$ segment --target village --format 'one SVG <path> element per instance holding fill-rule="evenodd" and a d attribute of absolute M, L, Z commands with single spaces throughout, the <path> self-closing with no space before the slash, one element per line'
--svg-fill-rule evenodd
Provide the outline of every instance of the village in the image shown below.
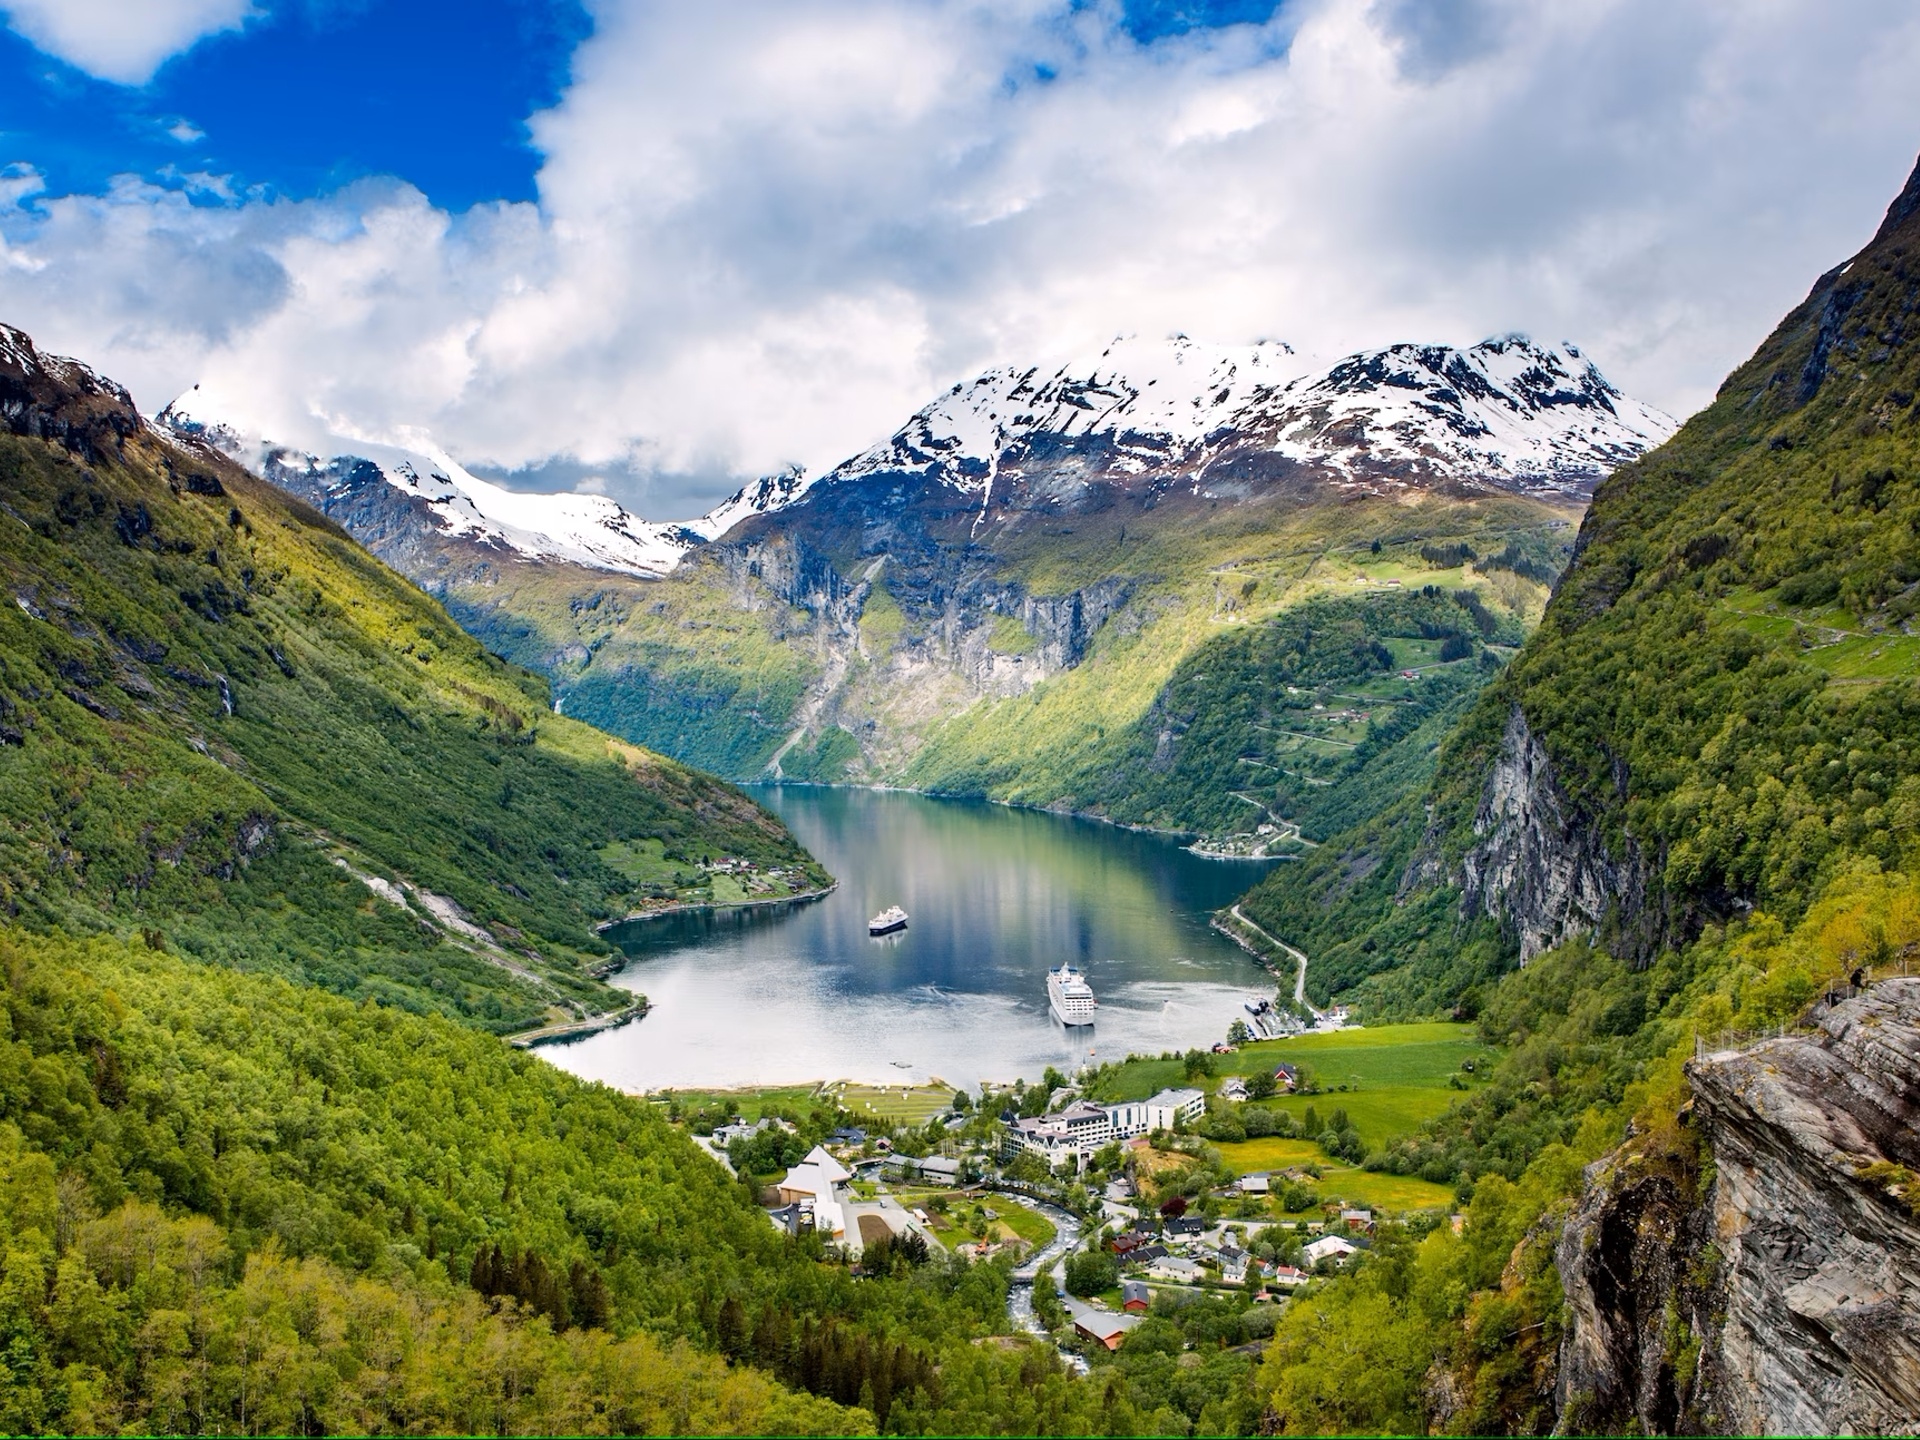
<path fill-rule="evenodd" d="M 1453 1194 L 1416 1178 L 1369 1173 L 1356 1163 L 1360 1142 L 1344 1104 L 1362 1105 L 1355 1083 L 1326 1087 L 1327 1051 L 1319 1065 L 1254 1056 L 1270 1047 L 1257 1043 L 1130 1060 L 1070 1079 L 1051 1069 L 1039 1085 L 987 1086 L 977 1096 L 947 1086 L 853 1086 L 843 1082 L 787 1093 L 750 1119 L 725 1098 L 674 1100 L 705 1151 L 754 1188 L 772 1227 L 861 1273 L 886 1273 L 898 1266 L 990 1264 L 1005 1268 L 1013 1327 L 1047 1338 L 1078 1363 L 1120 1347 L 1150 1317 L 1192 1318 L 1194 1306 L 1231 1317 L 1231 1333 L 1258 1340 L 1298 1290 L 1366 1259 L 1380 1223 L 1461 1226 Z M 1163 1072 L 1183 1078 L 1139 1099 L 1106 1098 L 1117 1085 Z M 1450 1055 L 1451 1079 L 1475 1069 L 1474 1057 Z M 1251 1166 L 1228 1161 L 1263 1156 L 1276 1162 Z"/>

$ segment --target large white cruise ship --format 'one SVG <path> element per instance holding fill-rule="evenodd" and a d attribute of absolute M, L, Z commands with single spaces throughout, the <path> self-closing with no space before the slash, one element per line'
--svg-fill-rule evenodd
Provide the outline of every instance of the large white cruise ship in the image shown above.
<path fill-rule="evenodd" d="M 1094 1023 L 1097 1000 L 1085 976 L 1069 963 L 1047 973 L 1047 991 L 1052 1012 L 1065 1026 L 1086 1026 Z"/>

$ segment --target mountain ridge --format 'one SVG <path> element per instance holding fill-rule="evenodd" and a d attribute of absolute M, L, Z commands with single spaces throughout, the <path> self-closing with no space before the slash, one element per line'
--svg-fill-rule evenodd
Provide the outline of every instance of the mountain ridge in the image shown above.
<path fill-rule="evenodd" d="M 141 420 L 126 391 L 75 360 L 42 356 L 24 333 L 0 326 L 0 576 L 10 600 L 0 611 L 0 904 L 14 920 L 84 931 L 136 927 L 202 957 L 292 974 L 348 993 L 445 1013 L 497 1031 L 621 1006 L 628 1000 L 596 979 L 610 959 L 594 923 L 713 883 L 700 862 L 728 853 L 808 890 L 826 879 L 774 819 L 732 788 L 552 713 L 546 681 L 491 656 L 416 587 L 369 555 L 334 522 L 206 447 L 182 448 Z M 608 859 L 607 847 L 636 840 L 660 846 L 657 864 Z"/>
<path fill-rule="evenodd" d="M 695 544 L 659 579 L 549 561 L 439 533 L 422 497 L 372 471 L 328 491 L 317 464 L 272 471 L 437 595 L 488 645 L 551 676 L 565 711 L 738 780 L 765 777 L 879 782 L 1067 808 L 1180 830 L 1257 829 L 1258 809 L 1210 789 L 1203 805 L 1166 808 L 1180 787 L 1160 784 L 1151 803 L 1072 757 L 1129 753 L 1137 742 L 1087 730 L 1141 725 L 1185 658 L 1238 624 L 1263 625 L 1288 607 L 1401 586 L 1461 588 L 1483 609 L 1449 619 L 1469 652 L 1498 633 L 1511 646 L 1538 612 L 1590 487 L 1622 455 L 1656 442 L 1672 422 L 1621 395 L 1577 349 L 1502 337 L 1469 348 L 1397 346 L 1324 364 L 1275 344 L 1236 348 L 1128 340 L 1052 370 L 1003 368 L 948 389 L 883 441 L 814 479 L 792 470 L 745 488 L 700 524 L 719 538 Z M 1423 631 L 1439 612 L 1372 609 L 1382 653 L 1443 639 Z M 1181 774 L 1184 719 L 1146 746 Z M 1210 749 L 1200 769 L 1225 783 Z"/>
<path fill-rule="evenodd" d="M 1245 485 L 1248 471 L 1288 464 L 1326 468 L 1357 484 L 1463 483 L 1579 494 L 1621 459 L 1672 432 L 1672 419 L 1623 395 L 1570 342 L 1545 348 L 1513 333 L 1468 347 L 1400 344 L 1318 365 L 1271 341 L 1247 347 L 1201 346 L 1181 335 L 1161 343 L 1125 338 L 1043 376 L 1039 366 L 991 368 L 927 403 L 890 436 L 811 480 L 797 467 L 750 482 L 704 515 L 688 521 L 644 521 L 605 495 L 519 492 L 479 479 L 431 443 L 419 448 L 346 440 L 328 457 L 277 444 L 232 413 L 234 405 L 196 387 L 165 406 L 153 420 L 182 439 L 203 441 L 330 513 L 365 514 L 372 485 L 385 480 L 402 502 L 375 536 L 390 543 L 402 532 L 418 554 L 429 532 L 509 558 L 565 563 L 652 578 L 666 575 L 687 553 L 743 524 L 802 503 L 822 488 L 894 472 L 938 478 L 987 501 L 1003 464 L 1016 479 L 1034 451 L 1067 441 L 1109 443 L 1108 473 L 1191 472 L 1197 488 L 1212 469 L 1229 485 Z"/>

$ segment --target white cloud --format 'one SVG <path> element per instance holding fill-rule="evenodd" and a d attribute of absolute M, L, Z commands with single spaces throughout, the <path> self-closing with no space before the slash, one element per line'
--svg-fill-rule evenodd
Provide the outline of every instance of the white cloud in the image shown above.
<path fill-rule="evenodd" d="M 170 137 L 182 144 L 191 144 L 205 137 L 205 132 L 188 120 L 183 118 L 175 121 L 167 127 L 166 132 Z"/>
<path fill-rule="evenodd" d="M 1235 342 L 1275 336 L 1323 354 L 1406 338 L 1469 341 L 1512 328 L 1579 342 L 1633 393 L 1681 413 L 1698 405 L 1821 271 L 1865 240 L 1920 149 L 1920 18 L 1904 0 L 1865 0 L 1839 11 L 1816 0 L 1596 0 L 1579 8 L 1500 0 L 1305 0 L 1271 23 L 1135 45 L 1107 11 L 1032 0 L 749 0 L 723 7 L 605 0 L 562 103 L 532 122 L 545 159 L 538 202 L 444 215 L 403 183 L 364 184 L 318 201 L 203 204 L 129 180 L 104 197 L 27 198 L 0 221 L 13 266 L 0 272 L 0 316 L 119 375 L 149 407 L 203 377 L 288 440 L 429 432 L 466 462 L 516 469 L 558 457 L 656 516 L 694 510 L 717 489 L 790 460 L 826 466 L 884 433 L 944 385 L 988 363 L 1056 358 L 1128 331 Z"/>
<path fill-rule="evenodd" d="M 167 58 L 187 49 L 204 36 L 239 27 L 253 11 L 250 0 L 5 0 L 0 5 L 12 28 L 40 49 L 100 78 L 126 85 L 144 84 Z"/>

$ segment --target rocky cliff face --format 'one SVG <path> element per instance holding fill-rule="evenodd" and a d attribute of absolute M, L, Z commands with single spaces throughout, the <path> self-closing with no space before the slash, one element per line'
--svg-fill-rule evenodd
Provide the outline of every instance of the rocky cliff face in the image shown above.
<path fill-rule="evenodd" d="M 1701 1120 L 1717 1169 L 1711 1201 L 1712 1232 L 1722 1256 L 1725 1320 L 1716 1357 L 1729 1420 L 1748 1433 L 1920 1433 L 1920 1175 L 1920 991 L 1920 979 L 1889 980 L 1823 1011 L 1814 1033 L 1704 1057 L 1689 1067 Z"/>
<path fill-rule="evenodd" d="M 1638 848 L 1628 840 L 1623 858 L 1614 858 L 1593 820 L 1571 805 L 1557 780 L 1550 756 L 1517 704 L 1511 708 L 1498 756 L 1488 775 L 1473 826 L 1473 843 L 1460 862 L 1458 877 L 1467 914 L 1499 917 L 1511 927 L 1523 962 L 1573 936 L 1590 932 L 1608 921 L 1627 952 L 1649 951 L 1647 898 L 1651 876 Z M 1617 782 L 1624 797 L 1625 774 Z"/>
<path fill-rule="evenodd" d="M 143 423 L 127 389 L 71 358 L 41 354 L 25 332 L 0 324 L 0 426 L 12 434 L 51 440 L 94 462 L 116 449 L 119 442 L 143 430 Z"/>
<path fill-rule="evenodd" d="M 1561 1356 L 1560 1397 L 1564 1431 L 1637 1425 L 1649 1430 L 1733 1430 L 1755 1434 L 1812 1433 L 1920 1434 L 1920 1032 L 1920 979 L 1897 979 L 1815 1012 L 1808 1032 L 1700 1057 L 1688 1067 L 1696 1098 L 1694 1120 L 1712 1164 L 1712 1184 L 1700 1193 L 1687 1169 L 1627 1150 L 1594 1168 L 1584 1202 L 1565 1233 L 1557 1257 L 1572 1322 Z"/>

